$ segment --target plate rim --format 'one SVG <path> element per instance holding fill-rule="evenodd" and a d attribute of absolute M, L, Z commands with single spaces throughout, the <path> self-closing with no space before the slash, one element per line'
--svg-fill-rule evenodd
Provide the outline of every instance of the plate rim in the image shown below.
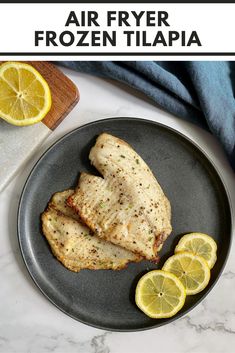
<path fill-rule="evenodd" d="M 228 260 L 230 254 L 233 238 L 232 236 L 235 222 L 232 216 L 232 206 L 231 197 L 229 193 L 228 188 L 220 171 L 211 158 L 202 148 L 199 144 L 183 133 L 174 128 L 163 123 L 148 119 L 135 117 L 111 117 L 97 120 L 81 125 L 66 133 L 51 144 L 40 156 L 34 164 L 29 173 L 26 179 L 22 189 L 18 204 L 17 217 L 17 235 L 21 256 L 28 272 L 35 285 L 39 290 L 49 301 L 51 303 L 62 312 L 73 319 L 81 323 L 94 328 L 107 331 L 116 332 L 138 332 L 153 329 L 164 326 L 184 317 L 206 298 L 207 296 L 216 285 L 223 272 Z M 94 324 L 81 319 L 69 313 L 58 305 L 52 298 L 50 298 L 37 282 L 33 275 L 25 257 L 22 241 L 20 222 L 21 209 L 23 208 L 23 200 L 26 189 L 31 176 L 38 165 L 47 153 L 63 140 L 78 131 L 89 126 L 102 122 L 107 122 L 118 121 L 116 120 L 133 121 L 153 124 L 169 131 L 179 136 L 190 144 L 191 144 L 204 156 L 214 169 L 222 184 L 226 198 L 228 203 L 230 224 L 229 241 L 228 250 L 224 259 L 224 262 L 214 282 L 203 296 L 193 305 L 183 313 L 178 312 L 178 317 L 174 316 L 165 320 L 159 324 L 156 320 L 156 325 L 149 326 L 132 329 L 115 328 Z"/>

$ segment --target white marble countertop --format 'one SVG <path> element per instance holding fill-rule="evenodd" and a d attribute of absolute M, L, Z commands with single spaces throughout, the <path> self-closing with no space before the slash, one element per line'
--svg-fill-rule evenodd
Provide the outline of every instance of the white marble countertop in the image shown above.
<path fill-rule="evenodd" d="M 60 311 L 47 300 L 35 286 L 28 273 L 21 257 L 18 245 L 16 226 L 18 202 L 23 185 L 30 170 L 43 151 L 56 140 L 69 131 L 90 121 L 113 116 L 133 116 L 155 120 L 174 127 L 198 143 L 207 153 L 218 167 L 228 188 L 231 197 L 233 209 L 235 209 L 235 176 L 228 164 L 222 150 L 216 140 L 208 133 L 192 125 L 174 117 L 160 110 L 149 102 L 140 99 L 139 95 L 121 85 L 67 70 L 63 70 L 79 87 L 81 98 L 77 106 L 45 142 L 30 161 L 23 167 L 17 176 L 0 195 L 0 222 L 1 226 L 0 243 L 0 353 L 16 352 L 41 353 L 47 352 L 90 353 L 161 353 L 166 352 L 173 353 L 214 353 L 218 352 L 231 353 L 235 351 L 235 258 L 235 243 L 233 243 L 229 259 L 222 276 L 208 297 L 187 315 L 175 322 L 159 328 L 136 333 L 125 333 L 107 332 L 84 325 L 70 318 Z"/>

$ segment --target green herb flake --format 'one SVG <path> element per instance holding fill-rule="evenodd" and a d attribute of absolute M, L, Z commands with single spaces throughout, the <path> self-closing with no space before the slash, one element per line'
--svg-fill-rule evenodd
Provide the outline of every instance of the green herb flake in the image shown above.
<path fill-rule="evenodd" d="M 139 164 L 139 159 L 136 159 L 136 164 Z"/>
<path fill-rule="evenodd" d="M 152 237 L 150 237 L 149 236 L 148 241 L 151 241 L 152 239 Z"/>
<path fill-rule="evenodd" d="M 107 205 L 103 202 L 100 202 L 99 206 L 102 208 L 103 208 Z"/>
<path fill-rule="evenodd" d="M 125 158 L 125 156 L 124 155 L 120 155 L 121 158 Z"/>

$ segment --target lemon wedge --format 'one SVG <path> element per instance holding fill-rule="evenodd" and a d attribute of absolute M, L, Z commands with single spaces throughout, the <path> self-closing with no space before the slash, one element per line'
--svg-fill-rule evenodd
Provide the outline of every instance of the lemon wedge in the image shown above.
<path fill-rule="evenodd" d="M 196 255 L 190 252 L 180 252 L 168 258 L 163 267 L 163 270 L 168 271 L 174 274 L 181 281 L 184 286 L 186 290 L 186 295 L 191 295 L 196 294 L 202 291 L 207 285 L 210 279 L 210 270 L 208 265 L 206 261 L 203 257 Z"/>
<path fill-rule="evenodd" d="M 181 282 L 174 274 L 160 270 L 155 270 L 149 272 L 142 277 L 139 281 L 136 288 L 135 300 L 138 307 L 148 316 L 152 318 L 169 318 L 175 315 L 184 305 L 186 296 L 186 292 L 184 287 Z"/>
<path fill-rule="evenodd" d="M 5 62 L 0 67 L 0 117 L 9 123 L 14 125 L 21 126 L 31 125 L 40 122 L 50 110 L 51 106 L 51 94 L 50 89 L 46 81 L 36 69 L 29 64 L 18 62 Z"/>
<path fill-rule="evenodd" d="M 184 251 L 188 251 L 200 256 L 202 256 L 207 262 L 210 269 L 213 268 L 214 265 L 217 259 L 217 254 L 216 256 L 217 249 L 217 245 L 213 238 L 210 236 L 206 234 L 202 233 L 188 233 L 190 234 L 185 234 L 180 240 L 178 244 L 175 249 L 175 253 L 178 253 Z"/>

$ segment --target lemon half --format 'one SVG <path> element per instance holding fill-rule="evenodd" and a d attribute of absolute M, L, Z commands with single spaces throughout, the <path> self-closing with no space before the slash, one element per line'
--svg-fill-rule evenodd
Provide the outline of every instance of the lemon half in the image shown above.
<path fill-rule="evenodd" d="M 135 300 L 138 307 L 148 316 L 152 318 L 169 318 L 175 315 L 184 305 L 186 296 L 186 292 L 184 287 L 181 282 L 174 274 L 170 273 L 160 270 L 155 270 L 149 272 L 142 277 L 139 281 L 137 285 L 136 290 Z"/>
<path fill-rule="evenodd" d="M 0 67 L 0 117 L 13 125 L 21 126 L 32 125 L 42 120 L 49 111 L 51 107 L 51 94 L 49 86 L 45 80 L 35 68 L 28 64 L 17 62 L 5 62 Z"/>

